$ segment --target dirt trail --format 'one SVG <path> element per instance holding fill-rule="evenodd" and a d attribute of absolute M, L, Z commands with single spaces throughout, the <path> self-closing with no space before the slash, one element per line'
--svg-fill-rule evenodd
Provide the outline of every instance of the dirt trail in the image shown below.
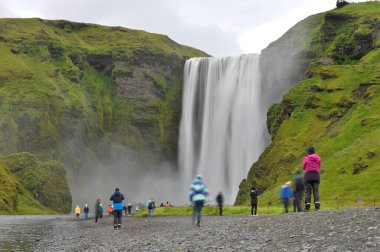
<path fill-rule="evenodd" d="M 171 217 L 139 218 L 123 218 L 123 226 L 121 230 L 113 230 L 112 223 L 112 218 L 104 218 L 101 223 L 95 224 L 93 219 L 86 221 L 77 221 L 71 217 L 52 221 L 48 225 L 48 232 L 35 245 L 34 250 L 39 251 L 189 251 L 211 251 L 215 250 L 228 251 L 380 251 L 380 208 L 371 208 L 365 209 L 350 209 L 335 211 L 329 211 L 271 216 L 260 216 L 256 217 L 246 216 L 205 216 L 200 228 L 192 227 L 190 217 L 175 216 Z"/>

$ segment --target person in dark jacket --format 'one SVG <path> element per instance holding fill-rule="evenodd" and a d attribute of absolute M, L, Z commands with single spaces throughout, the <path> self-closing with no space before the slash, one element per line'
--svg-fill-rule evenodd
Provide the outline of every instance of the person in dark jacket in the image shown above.
<path fill-rule="evenodd" d="M 251 203 L 251 216 L 255 215 L 256 217 L 257 215 L 257 208 L 258 202 L 257 195 L 258 197 L 258 192 L 255 186 L 254 185 L 251 189 L 250 193 Z"/>
<path fill-rule="evenodd" d="M 100 198 L 98 198 L 96 199 L 95 208 L 95 223 L 97 223 L 99 218 L 101 218 L 101 213 L 100 209 L 101 207 L 101 203 L 99 202 L 101 202 Z"/>
<path fill-rule="evenodd" d="M 319 190 L 320 178 L 320 172 L 321 160 L 319 156 L 315 154 L 315 150 L 313 146 L 310 146 L 307 151 L 308 155 L 305 156 L 303 160 L 302 166 L 304 173 L 305 190 L 306 194 L 305 201 L 305 212 L 309 211 L 311 204 L 311 195 L 313 192 L 314 198 L 315 209 L 317 212 L 320 208 Z"/>
<path fill-rule="evenodd" d="M 223 205 L 224 203 L 224 197 L 221 191 L 217 196 L 216 199 L 219 209 L 219 215 L 222 216 Z"/>
<path fill-rule="evenodd" d="M 281 188 L 280 193 L 280 198 L 284 205 L 285 211 L 287 214 L 288 212 L 289 199 L 293 198 L 293 193 L 291 189 L 291 181 L 287 181 Z"/>
<path fill-rule="evenodd" d="M 294 201 L 294 212 L 302 212 L 302 203 L 303 193 L 305 189 L 304 182 L 304 177 L 301 170 L 298 171 L 297 170 L 295 175 L 294 182 L 294 189 L 293 193 Z"/>
<path fill-rule="evenodd" d="M 84 211 L 85 215 L 85 219 L 88 219 L 89 208 L 87 204 L 85 204 Z"/>
<path fill-rule="evenodd" d="M 120 193 L 119 188 L 116 188 L 114 193 L 110 198 L 111 201 L 113 201 L 114 217 L 114 229 L 119 229 L 121 228 L 121 224 L 122 216 L 123 205 L 122 200 L 123 202 L 124 198 L 123 194 Z"/>
<path fill-rule="evenodd" d="M 132 204 L 130 203 L 129 202 L 127 207 L 128 213 L 128 215 L 131 216 L 132 210 Z"/>

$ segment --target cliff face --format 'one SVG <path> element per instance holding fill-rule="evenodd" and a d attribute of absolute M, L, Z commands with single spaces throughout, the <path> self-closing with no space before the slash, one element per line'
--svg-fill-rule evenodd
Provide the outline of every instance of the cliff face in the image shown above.
<path fill-rule="evenodd" d="M 293 87 L 283 97 L 281 103 L 272 105 L 268 111 L 268 130 L 272 137 L 271 143 L 250 170 L 247 179 L 243 180 L 235 204 L 249 203 L 249 189 L 253 183 L 263 192 L 260 199 L 276 201 L 280 185 L 293 178 L 295 171 L 301 169 L 302 158 L 308 146 L 314 145 L 323 162 L 321 174 L 321 195 L 326 198 L 337 197 L 375 196 L 379 190 L 380 147 L 379 142 L 380 119 L 377 114 L 380 107 L 380 5 L 377 1 L 357 4 L 351 4 L 343 8 L 312 16 L 300 22 L 277 41 L 271 44 L 262 54 L 264 82 L 268 89 L 282 87 Z"/>
<path fill-rule="evenodd" d="M 85 172 L 84 167 L 98 164 L 125 155 L 125 149 L 131 149 L 146 159 L 157 160 L 165 159 L 174 160 L 177 152 L 178 132 L 181 104 L 182 74 L 184 61 L 190 57 L 205 56 L 206 54 L 195 49 L 177 44 L 166 36 L 118 27 L 111 27 L 62 21 L 52 21 L 36 19 L 0 19 L 0 154 L 8 154 L 27 151 L 35 154 L 43 161 L 54 159 L 62 161 L 68 170 L 71 181 Z"/>

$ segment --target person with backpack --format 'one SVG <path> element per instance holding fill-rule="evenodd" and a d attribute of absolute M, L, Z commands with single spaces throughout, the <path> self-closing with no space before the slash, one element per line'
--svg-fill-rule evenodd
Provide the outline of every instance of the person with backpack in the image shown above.
<path fill-rule="evenodd" d="M 258 200 L 257 198 L 259 193 L 258 192 L 258 191 L 255 186 L 252 186 L 250 193 L 251 203 L 251 216 L 257 216 L 257 210 Z"/>
<path fill-rule="evenodd" d="M 304 180 L 306 196 L 305 199 L 305 212 L 308 212 L 310 210 L 311 202 L 311 195 L 313 192 L 315 209 L 317 212 L 320 208 L 319 188 L 320 180 L 320 172 L 321 160 L 319 156 L 315 154 L 315 150 L 313 146 L 310 146 L 307 150 L 307 154 L 304 158 L 302 163 L 302 167 L 304 172 Z"/>
<path fill-rule="evenodd" d="M 223 205 L 224 201 L 224 197 L 222 193 L 223 192 L 219 192 L 219 193 L 216 198 L 216 201 L 218 205 L 219 209 L 219 215 L 222 216 Z"/>
<path fill-rule="evenodd" d="M 148 217 L 153 217 L 153 214 L 155 206 L 153 199 L 149 199 L 146 205 L 146 206 L 148 210 Z"/>
<path fill-rule="evenodd" d="M 114 220 L 114 229 L 120 229 L 121 227 L 122 215 L 123 205 L 122 201 L 124 200 L 124 195 L 120 193 L 119 188 L 116 188 L 114 193 L 110 198 L 111 201 L 113 201 Z"/>
<path fill-rule="evenodd" d="M 293 198 L 293 195 L 291 187 L 291 181 L 287 181 L 281 188 L 280 193 L 280 198 L 284 205 L 285 211 L 287 214 L 288 212 L 289 199 Z"/>
<path fill-rule="evenodd" d="M 88 219 L 89 208 L 87 204 L 85 204 L 85 206 L 83 210 L 84 210 L 85 215 L 85 219 Z"/>
<path fill-rule="evenodd" d="M 297 172 L 296 170 L 294 181 L 294 188 L 293 195 L 294 199 L 293 204 L 293 211 L 296 212 L 301 212 L 303 211 L 302 207 L 302 203 L 303 193 L 305 189 L 304 182 L 304 177 L 302 173 L 302 171 L 298 170 Z"/>
<path fill-rule="evenodd" d="M 99 207 L 100 214 L 99 218 L 100 216 L 100 220 L 101 219 L 103 215 L 103 207 L 101 203 L 100 204 L 100 209 Z"/>
<path fill-rule="evenodd" d="M 97 223 L 99 218 L 102 218 L 100 217 L 101 215 L 101 210 L 100 212 L 101 205 L 100 201 L 102 201 L 98 198 L 96 199 L 95 208 L 95 223 Z"/>
<path fill-rule="evenodd" d="M 206 200 L 206 197 L 209 195 L 207 186 L 203 183 L 201 175 L 197 175 L 194 180 L 190 187 L 189 199 L 192 204 L 193 208 L 193 218 L 192 216 L 193 224 L 194 226 L 195 217 L 197 220 L 197 227 L 200 227 L 201 215 L 202 209 Z"/>

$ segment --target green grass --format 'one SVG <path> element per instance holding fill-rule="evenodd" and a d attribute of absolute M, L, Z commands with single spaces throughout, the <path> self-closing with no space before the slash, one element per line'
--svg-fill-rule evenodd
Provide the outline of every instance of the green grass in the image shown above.
<path fill-rule="evenodd" d="M 34 155 L 28 153 L 19 153 L 6 156 L 0 156 L 0 213 L 5 214 L 42 214 L 69 213 L 71 206 L 71 197 L 65 170 L 61 163 L 57 161 L 40 162 Z"/>
<path fill-rule="evenodd" d="M 359 34 L 376 34 L 373 21 L 380 18 L 380 2 L 370 2 L 370 3 L 352 4 L 344 8 L 331 11 L 320 15 L 324 16 L 323 25 L 309 31 L 309 40 L 305 39 L 308 48 L 307 43 L 322 45 L 314 53 L 308 69 L 308 78 L 295 85 L 283 98 L 282 103 L 273 105 L 268 114 L 268 128 L 272 135 L 273 141 L 252 167 L 246 180 L 242 181 L 236 204 L 245 204 L 249 202 L 249 189 L 252 184 L 256 184 L 258 188 L 265 191 L 258 197 L 261 202 L 276 201 L 278 197 L 281 185 L 287 181 L 293 179 L 296 170 L 301 170 L 302 159 L 308 146 L 313 145 L 322 159 L 321 182 L 320 188 L 321 200 L 332 198 L 349 198 L 354 199 L 359 195 L 363 197 L 380 197 L 380 118 L 378 114 L 380 107 L 380 60 L 378 53 L 378 47 L 379 37 L 375 35 L 369 51 L 358 51 L 356 45 Z M 333 59 L 332 63 L 320 63 L 320 57 L 327 55 Z M 342 53 L 337 48 L 343 44 L 353 50 Z M 317 39 L 316 32 L 320 33 L 319 37 L 330 38 L 326 41 Z M 292 111 L 289 118 L 284 111 L 290 107 Z M 342 17 L 347 18 L 344 22 L 339 21 Z M 286 35 L 281 39 L 290 39 Z M 356 28 L 358 34 L 353 34 Z M 307 18 L 304 22 L 311 22 Z"/>
<path fill-rule="evenodd" d="M 357 198 L 327 198 L 321 201 L 322 206 L 321 210 L 332 210 L 350 208 L 354 208 L 371 207 L 380 206 L 380 197 L 376 198 L 368 197 L 361 198 L 361 202 L 358 202 Z M 186 207 L 173 207 L 169 208 L 161 207 L 154 209 L 154 216 L 192 216 L 193 210 L 191 206 Z M 284 206 L 277 200 L 273 200 L 270 206 L 267 202 L 260 203 L 259 201 L 257 215 L 276 215 L 285 213 Z M 251 215 L 251 207 L 246 205 L 242 205 L 238 206 L 223 206 L 223 215 Z M 216 206 L 205 206 L 202 210 L 202 215 L 209 216 L 215 216 L 219 215 L 219 208 Z M 139 217 L 147 217 L 147 208 L 142 208 L 136 216 Z M 291 203 L 289 207 L 289 212 L 293 212 L 293 208 Z M 314 211 L 314 207 L 312 207 L 310 211 Z"/>

